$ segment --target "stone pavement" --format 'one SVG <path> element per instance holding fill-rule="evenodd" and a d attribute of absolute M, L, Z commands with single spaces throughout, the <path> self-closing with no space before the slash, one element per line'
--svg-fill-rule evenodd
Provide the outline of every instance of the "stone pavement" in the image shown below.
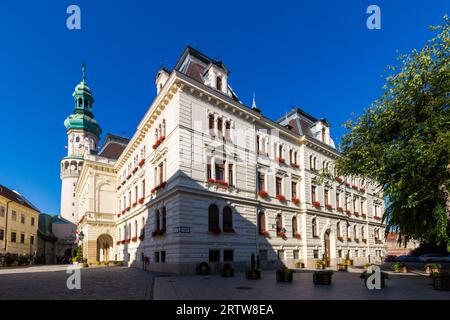
<path fill-rule="evenodd" d="M 386 280 L 386 288 L 381 290 L 368 290 L 363 284 L 363 280 L 359 278 L 360 273 L 348 272 L 334 272 L 331 286 L 314 286 L 312 279 L 312 272 L 304 270 L 295 272 L 293 283 L 276 283 L 274 271 L 263 271 L 261 280 L 246 280 L 244 273 L 238 273 L 232 278 L 223 278 L 219 275 L 201 276 L 167 276 L 155 278 L 153 298 L 157 300 L 239 300 L 290 300 L 313 299 L 322 300 L 326 299 L 333 300 L 350 300 L 361 299 L 368 300 L 385 299 L 389 300 L 402 299 L 450 299 L 450 291 L 437 291 L 432 288 L 432 279 L 416 274 L 389 274 L 390 280 Z"/>
<path fill-rule="evenodd" d="M 145 272 L 139 269 L 124 267 L 94 267 L 81 269 L 81 290 L 68 290 L 66 282 L 70 274 L 66 273 L 67 265 L 57 265 L 55 266 L 39 266 L 23 268 L 0 269 L 0 299 L 37 299 L 41 300 L 54 299 L 58 300 L 63 299 L 98 299 L 102 300 L 121 299 L 152 299 L 152 286 L 155 273 Z"/>

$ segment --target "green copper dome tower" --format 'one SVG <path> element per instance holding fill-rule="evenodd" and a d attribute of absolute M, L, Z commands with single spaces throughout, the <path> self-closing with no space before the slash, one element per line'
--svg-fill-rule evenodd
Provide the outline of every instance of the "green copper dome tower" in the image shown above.
<path fill-rule="evenodd" d="M 67 155 L 60 161 L 60 175 L 62 184 L 61 189 L 61 202 L 60 213 L 62 217 L 75 224 L 78 222 L 78 211 L 76 206 L 77 200 L 74 189 L 82 169 L 84 161 L 88 155 L 94 155 L 98 154 L 98 144 L 101 133 L 101 129 L 94 117 L 92 110 L 94 99 L 92 93 L 86 83 L 86 68 L 83 63 L 82 70 L 82 80 L 75 88 L 73 95 L 75 106 L 72 113 L 65 119 L 64 123 L 68 140 L 67 149 Z"/>
<path fill-rule="evenodd" d="M 93 133 L 98 139 L 102 131 L 96 120 L 94 118 L 92 111 L 92 106 L 94 102 L 94 99 L 90 90 L 86 82 L 85 72 L 86 68 L 83 63 L 82 70 L 82 74 L 83 74 L 81 82 L 76 86 L 74 91 L 72 95 L 74 99 L 75 105 L 73 112 L 73 114 L 69 115 L 64 122 L 67 131 L 72 130 L 84 130 Z"/>

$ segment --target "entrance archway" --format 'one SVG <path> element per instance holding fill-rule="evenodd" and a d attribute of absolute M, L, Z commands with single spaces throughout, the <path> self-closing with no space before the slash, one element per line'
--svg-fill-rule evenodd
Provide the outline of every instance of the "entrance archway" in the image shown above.
<path fill-rule="evenodd" d="M 98 237 L 97 242 L 97 261 L 103 261 L 107 262 L 112 259 L 111 258 L 113 245 L 113 238 L 108 234 L 103 234 Z"/>

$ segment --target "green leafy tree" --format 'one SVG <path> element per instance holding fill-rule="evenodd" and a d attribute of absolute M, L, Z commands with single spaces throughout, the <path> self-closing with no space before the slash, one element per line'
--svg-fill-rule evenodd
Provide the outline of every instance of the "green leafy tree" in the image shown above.
<path fill-rule="evenodd" d="M 425 241 L 448 241 L 449 230 L 448 209 L 448 190 L 450 190 L 450 114 L 449 110 L 450 92 L 450 20 L 444 16 L 444 25 L 430 28 L 435 32 L 435 37 L 428 41 L 420 51 L 414 50 L 409 54 L 400 56 L 401 65 L 397 67 L 389 67 L 390 73 L 386 80 L 385 93 L 364 111 L 363 115 L 347 122 L 345 126 L 348 130 L 343 137 L 341 147 L 343 157 L 336 162 L 337 173 L 345 175 L 359 175 L 368 177 L 378 182 L 387 197 L 388 204 L 383 217 L 389 230 L 394 229 L 406 239 L 413 238 Z"/>

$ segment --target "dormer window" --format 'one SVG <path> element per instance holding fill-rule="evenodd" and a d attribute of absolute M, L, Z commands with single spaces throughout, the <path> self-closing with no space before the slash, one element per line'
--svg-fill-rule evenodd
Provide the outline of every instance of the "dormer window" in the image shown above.
<path fill-rule="evenodd" d="M 222 91 L 222 78 L 221 76 L 217 76 L 216 81 L 216 89 L 220 91 Z"/>

